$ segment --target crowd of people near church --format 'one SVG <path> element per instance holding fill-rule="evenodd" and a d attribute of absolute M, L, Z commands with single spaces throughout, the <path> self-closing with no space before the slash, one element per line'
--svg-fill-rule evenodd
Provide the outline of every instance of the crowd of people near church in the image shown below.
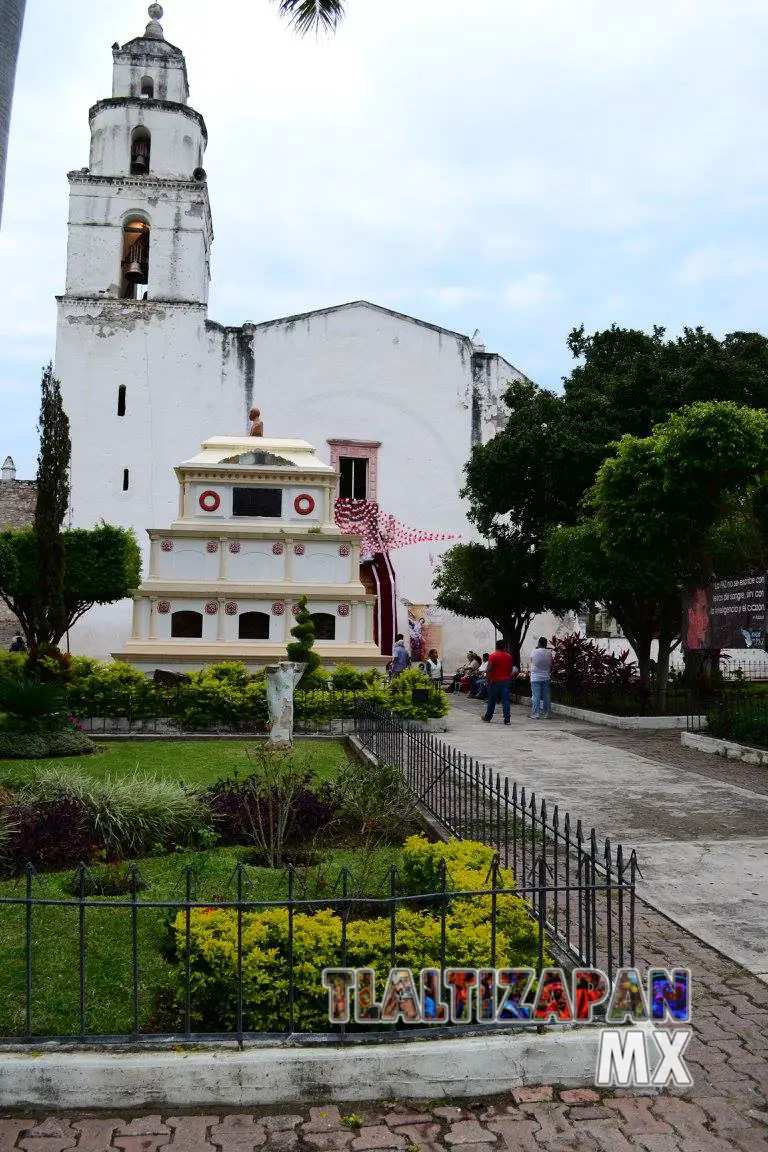
<path fill-rule="evenodd" d="M 452 677 L 446 681 L 442 662 L 436 649 L 430 649 L 425 658 L 415 665 L 430 678 L 435 690 L 466 694 L 468 698 L 484 701 L 486 705 L 482 718 L 486 722 L 490 722 L 494 716 L 496 705 L 500 703 L 505 726 L 510 724 L 510 696 L 513 689 L 531 694 L 531 719 L 551 718 L 551 680 L 553 661 L 553 653 L 545 637 L 540 637 L 536 647 L 531 654 L 528 673 L 522 670 L 519 656 L 510 653 L 504 640 L 497 641 L 495 651 L 481 655 L 471 650 L 467 653 L 465 662 L 456 669 Z M 402 634 L 397 634 L 392 659 L 386 669 L 390 679 L 400 674 L 413 664 L 413 636 L 408 651 Z"/>

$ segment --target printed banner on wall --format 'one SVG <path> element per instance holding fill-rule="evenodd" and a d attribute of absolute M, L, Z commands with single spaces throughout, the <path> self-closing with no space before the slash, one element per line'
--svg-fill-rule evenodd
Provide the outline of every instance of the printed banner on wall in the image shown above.
<path fill-rule="evenodd" d="M 415 604 L 403 601 L 407 604 L 408 614 L 409 640 L 411 660 L 414 664 L 421 663 L 425 660 L 429 651 L 435 648 L 442 659 L 443 628 L 442 613 L 434 605 Z"/>
<path fill-rule="evenodd" d="M 716 581 L 706 587 L 691 590 L 685 599 L 683 621 L 683 639 L 685 647 L 691 650 L 715 648 L 746 649 L 755 648 L 764 649 L 766 633 L 766 576 L 760 575 L 731 580 Z"/>

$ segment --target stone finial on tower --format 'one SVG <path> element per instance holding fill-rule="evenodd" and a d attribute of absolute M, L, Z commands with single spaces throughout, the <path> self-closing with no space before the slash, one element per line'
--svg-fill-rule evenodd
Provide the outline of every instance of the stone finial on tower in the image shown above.
<path fill-rule="evenodd" d="M 260 410 L 257 408 L 252 408 L 249 413 L 249 418 L 252 422 L 249 432 L 249 435 L 255 437 L 263 437 L 263 423 L 260 417 Z"/>
<path fill-rule="evenodd" d="M 476 352 L 484 352 L 486 348 L 483 338 L 479 330 L 475 330 L 471 340 L 473 348 Z"/>
<path fill-rule="evenodd" d="M 5 458 L 3 463 L 1 475 L 2 481 L 14 481 L 16 477 L 16 470 L 14 462 L 10 455 Z"/>
<path fill-rule="evenodd" d="M 164 40 L 164 33 L 161 25 L 159 22 L 163 15 L 163 7 L 158 3 L 151 3 L 148 9 L 148 13 L 150 17 L 150 22 L 147 26 L 144 34 L 144 38 L 157 39 Z"/>

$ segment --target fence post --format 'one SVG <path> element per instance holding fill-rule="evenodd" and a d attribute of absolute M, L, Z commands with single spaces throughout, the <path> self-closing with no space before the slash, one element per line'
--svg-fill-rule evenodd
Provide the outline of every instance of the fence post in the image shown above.
<path fill-rule="evenodd" d="M 86 956 L 85 933 L 85 881 L 87 873 L 86 865 L 82 862 L 78 866 L 77 872 L 79 905 L 78 912 L 79 977 L 79 1037 L 84 1040 L 86 1033 L 86 975 L 85 962 Z"/>
<path fill-rule="evenodd" d="M 32 1035 L 32 982 L 33 978 L 32 959 L 32 881 L 35 871 L 32 863 L 27 863 L 24 870 L 25 878 L 25 976 L 26 996 L 25 1019 L 25 1035 L 29 1040 Z"/>
<path fill-rule="evenodd" d="M 294 909 L 293 905 L 294 891 L 294 865 L 289 862 L 287 868 L 288 898 L 288 957 L 289 979 L 289 1035 L 294 1032 L 294 998 L 295 994 L 294 981 Z"/>
<path fill-rule="evenodd" d="M 129 871 L 130 879 L 131 913 L 132 972 L 132 997 L 133 1019 L 133 1036 L 138 1037 L 140 1033 L 139 980 L 138 918 L 138 868 L 136 863 L 131 863 Z"/>
<path fill-rule="evenodd" d="M 191 904 L 193 897 L 193 890 L 194 872 L 191 864 L 187 864 L 185 868 L 185 1018 L 184 1022 L 185 1036 L 189 1038 L 191 1031 Z"/>
<path fill-rule="evenodd" d="M 237 991 L 236 1026 L 238 1045 L 242 1050 L 243 1044 L 243 956 L 242 945 L 243 923 L 243 880 L 244 864 L 239 860 L 236 869 L 237 917 Z"/>

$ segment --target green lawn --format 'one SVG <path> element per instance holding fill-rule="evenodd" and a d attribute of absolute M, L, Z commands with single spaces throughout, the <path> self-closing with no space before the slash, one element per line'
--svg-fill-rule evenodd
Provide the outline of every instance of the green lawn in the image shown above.
<path fill-rule="evenodd" d="M 206 786 L 237 771 L 242 776 L 250 771 L 249 750 L 254 747 L 254 741 L 246 739 L 218 740 L 190 740 L 97 741 L 99 752 L 95 755 L 68 757 L 56 761 L 57 765 L 97 777 L 116 776 L 137 771 L 152 775 L 172 778 Z M 305 758 L 319 782 L 333 777 L 339 764 L 349 759 L 344 743 L 337 741 L 313 741 L 296 739 L 294 746 L 296 753 Z M 51 766 L 52 761 L 38 761 L 0 760 L 0 784 L 20 784 L 36 769 Z"/>
<path fill-rule="evenodd" d="M 32 890 L 35 898 L 70 901 L 69 906 L 34 907 L 32 918 L 32 1034 L 38 1036 L 79 1034 L 80 943 L 78 902 L 65 887 L 73 872 L 45 874 Z M 85 909 L 84 922 L 87 1029 L 89 1034 L 130 1034 L 133 1030 L 132 915 L 130 897 L 104 899 Z M 244 849 L 228 848 L 202 853 L 186 852 L 138 861 L 139 871 L 149 886 L 137 895 L 139 900 L 176 902 L 185 899 L 187 865 L 193 866 L 193 899 L 213 903 L 236 899 L 236 867 Z M 389 869 L 400 862 L 401 849 L 383 846 L 366 858 L 353 851 L 323 851 L 320 865 L 296 869 L 294 891 L 295 900 L 341 893 L 340 871 L 344 865 L 351 871 L 348 891 L 383 897 L 389 894 Z M 0 1036 L 23 1036 L 25 1028 L 24 1007 L 26 1000 L 25 908 L 0 903 Z M 137 909 L 140 1031 L 146 1032 L 169 1031 L 173 1022 L 167 1016 L 154 1019 L 159 991 L 168 986 L 168 962 L 163 955 L 168 909 Z M 287 897 L 287 872 L 247 866 L 244 870 L 244 900 L 273 900 Z M 0 897 L 24 897 L 24 880 L 0 882 Z"/>

